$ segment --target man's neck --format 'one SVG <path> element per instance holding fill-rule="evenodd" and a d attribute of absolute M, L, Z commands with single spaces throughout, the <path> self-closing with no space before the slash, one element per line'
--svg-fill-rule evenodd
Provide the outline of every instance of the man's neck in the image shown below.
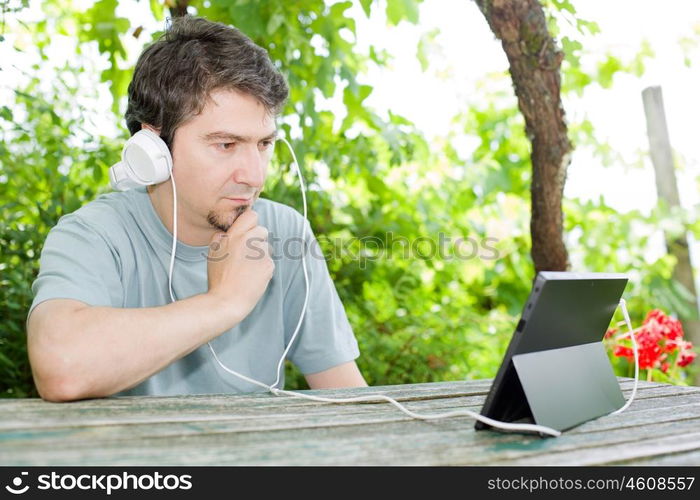
<path fill-rule="evenodd" d="M 169 182 L 164 182 L 157 185 L 148 186 L 147 191 L 153 207 L 160 220 L 169 232 L 173 235 L 173 199 L 172 184 Z M 201 227 L 186 219 L 186 212 L 183 208 L 180 200 L 178 200 L 178 229 L 177 240 L 182 243 L 192 246 L 205 246 L 209 244 L 215 231 L 211 226 Z"/>

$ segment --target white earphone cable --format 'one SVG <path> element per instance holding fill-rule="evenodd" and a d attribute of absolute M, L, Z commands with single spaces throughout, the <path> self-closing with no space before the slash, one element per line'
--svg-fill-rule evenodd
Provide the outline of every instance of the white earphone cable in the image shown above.
<path fill-rule="evenodd" d="M 305 254 L 306 230 L 303 224 L 304 236 L 302 240 L 302 267 L 305 281 L 306 291 L 301 313 L 294 332 L 278 363 L 276 371 L 277 375 L 275 382 L 271 385 L 252 379 L 225 366 L 218 357 L 210 342 L 208 342 L 209 347 L 216 362 L 227 372 L 245 381 L 263 388 L 277 396 L 284 395 L 320 402 L 336 403 L 371 402 L 388 402 L 412 418 L 423 420 L 431 420 L 463 416 L 467 416 L 491 426 L 507 430 L 517 430 L 535 432 L 553 436 L 560 436 L 561 432 L 555 429 L 540 425 L 532 424 L 520 424 L 497 421 L 470 410 L 457 410 L 439 414 L 424 414 L 413 412 L 393 398 L 382 394 L 345 398 L 326 398 L 277 388 L 281 378 L 281 368 L 292 345 L 297 336 L 304 318 L 309 298 L 309 282 Z M 629 407 L 636 394 L 638 382 L 638 352 L 633 330 L 624 299 L 620 299 L 620 305 L 632 339 L 635 358 L 635 382 L 631 396 L 624 406 L 610 414 L 619 414 Z M 171 299 L 175 301 L 172 289 L 172 278 L 177 238 L 177 206 L 175 181 L 171 174 L 171 179 L 173 187 L 173 242 L 169 273 L 169 287 Z M 307 205 L 304 181 L 294 152 L 287 139 L 281 138 L 290 150 L 295 168 L 301 185 L 303 206 L 304 224 L 307 220 Z"/>
<path fill-rule="evenodd" d="M 305 184 L 293 149 L 286 139 L 282 138 L 281 139 L 289 149 L 293 159 L 293 165 L 297 174 L 301 187 L 303 207 L 303 218 L 302 231 L 303 231 L 301 260 L 303 273 L 305 284 L 305 296 L 300 316 L 295 329 L 288 344 L 285 349 L 278 363 L 276 372 L 277 376 L 275 381 L 271 386 L 255 380 L 225 366 L 219 358 L 210 342 L 207 343 L 212 354 L 217 363 L 227 372 L 241 379 L 269 390 L 277 387 L 280 382 L 283 365 L 285 359 L 298 334 L 306 312 L 309 295 L 309 284 L 308 273 L 305 256 L 307 250 L 306 245 L 306 229 L 305 224 L 308 218 Z M 172 302 L 175 302 L 175 299 L 172 286 L 172 279 L 177 240 L 177 196 L 176 185 L 172 171 L 170 177 L 173 189 L 173 241 L 172 245 L 168 279 L 169 291 Z"/>
<path fill-rule="evenodd" d="M 611 413 L 613 415 L 621 413 L 627 409 L 635 398 L 638 386 L 639 376 L 639 361 L 638 348 L 628 311 L 626 306 L 626 302 L 624 299 L 620 299 L 620 305 L 628 330 L 628 335 L 632 341 L 635 364 L 634 381 L 633 389 L 630 397 L 623 407 Z"/>
<path fill-rule="evenodd" d="M 416 419 L 427 420 L 466 416 L 497 428 L 508 430 L 517 430 L 538 432 L 556 437 L 561 435 L 560 431 L 545 426 L 533 424 L 517 424 L 498 421 L 469 410 L 457 410 L 439 414 L 422 414 L 411 411 L 391 397 L 383 395 L 375 395 L 346 398 L 325 398 L 292 391 L 281 390 L 274 388 L 268 388 L 274 395 L 284 395 L 293 396 L 320 402 L 339 403 L 366 402 L 374 402 L 385 401 L 390 403 L 409 416 Z M 633 330 L 627 309 L 625 300 L 621 299 L 620 304 L 633 344 L 635 359 L 635 380 L 632 393 L 624 406 L 609 415 L 615 415 L 623 412 L 630 406 L 636 394 L 638 383 L 638 354 L 636 341 L 634 337 Z"/>
<path fill-rule="evenodd" d="M 177 194 L 175 181 L 171 171 L 170 177 L 173 189 L 173 241 L 172 245 L 170 262 L 169 267 L 169 290 L 170 296 L 172 301 L 175 302 L 172 285 L 172 279 L 176 249 L 177 237 Z"/>
<path fill-rule="evenodd" d="M 300 170 L 294 150 L 288 141 L 282 137 L 281 139 L 287 146 L 292 156 L 294 166 L 300 183 L 301 189 L 303 207 L 302 240 L 301 259 L 303 272 L 305 283 L 305 296 L 300 316 L 292 336 L 282 356 L 279 361 L 277 368 L 277 377 L 275 381 L 272 385 L 273 389 L 277 387 L 280 381 L 283 363 L 299 331 L 304 318 L 307 307 L 310 289 L 305 255 L 307 251 L 306 244 L 306 228 L 305 224 L 308 219 L 307 208 L 306 191 L 303 177 Z"/>

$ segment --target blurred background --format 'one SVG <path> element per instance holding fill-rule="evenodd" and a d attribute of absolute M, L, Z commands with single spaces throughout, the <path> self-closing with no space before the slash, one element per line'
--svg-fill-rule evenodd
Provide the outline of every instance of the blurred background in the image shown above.
<path fill-rule="evenodd" d="M 123 118 L 130 75 L 140 51 L 163 32 L 170 17 L 187 13 L 237 26 L 268 52 L 290 83 L 290 99 L 280 118 L 280 127 L 292 141 L 308 184 L 309 217 L 360 345 L 359 365 L 370 385 L 494 377 L 534 278 L 530 230 L 531 146 L 514 92 L 506 55 L 476 3 L 468 0 L 355 0 L 351 1 L 153 0 L 48 1 L 0 0 L 0 397 L 36 397 L 26 353 L 25 322 L 44 238 L 59 218 L 110 189 L 106 170 L 117 161 L 128 134 Z M 694 339 L 698 313 L 693 268 L 698 261 L 700 164 L 696 119 L 700 114 L 700 4 L 693 0 L 656 1 L 541 0 L 548 28 L 561 53 L 561 96 L 573 150 L 564 189 L 563 237 L 572 271 L 623 272 L 631 277 L 625 295 L 636 327 L 656 308 L 684 322 L 686 338 Z M 672 156 L 663 180 L 652 164 L 642 91 L 653 85 L 661 88 Z M 301 210 L 301 196 L 285 150 L 278 148 L 263 195 Z M 681 357 L 672 352 L 642 373 L 647 380 L 698 385 L 696 363 L 661 365 Z M 627 356 L 616 356 L 610 343 L 611 360 L 619 376 L 633 373 Z M 660 196 L 656 184 L 672 182 L 678 187 L 678 203 Z M 289 365 L 288 388 L 304 388 L 303 378 Z M 612 328 L 623 319 L 617 311 Z"/>

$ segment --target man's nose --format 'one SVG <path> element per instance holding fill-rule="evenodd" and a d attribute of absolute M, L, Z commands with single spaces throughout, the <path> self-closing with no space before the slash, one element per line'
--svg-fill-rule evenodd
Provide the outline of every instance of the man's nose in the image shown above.
<path fill-rule="evenodd" d="M 236 184 L 244 184 L 256 188 L 262 188 L 264 181 L 264 172 L 265 166 L 264 161 L 257 147 L 253 146 L 244 148 L 243 155 L 237 159 L 237 164 L 233 174 L 233 179 Z"/>

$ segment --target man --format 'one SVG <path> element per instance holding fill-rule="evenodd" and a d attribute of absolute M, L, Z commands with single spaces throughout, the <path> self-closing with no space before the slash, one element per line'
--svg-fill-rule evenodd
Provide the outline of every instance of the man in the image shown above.
<path fill-rule="evenodd" d="M 176 18 L 162 38 L 147 48 L 139 58 L 128 93 L 127 124 L 132 135 L 146 127 L 162 137 L 173 157 L 172 176 L 176 184 L 178 239 L 172 281 L 175 303 L 170 300 L 168 276 L 173 227 L 173 191 L 170 179 L 151 187 L 106 194 L 59 220 L 46 239 L 27 323 L 29 355 L 38 392 L 45 400 L 64 401 L 113 395 L 163 395 L 254 391 L 262 388 L 232 376 L 217 364 L 207 345 L 208 341 L 225 367 L 269 385 L 275 382 L 277 365 L 301 315 L 305 289 L 300 253 L 285 243 L 305 235 L 307 245 L 317 245 L 307 222 L 294 209 L 259 197 L 275 140 L 275 117 L 288 95 L 288 86 L 265 52 L 238 30 L 199 18 Z M 360 352 L 323 259 L 313 252 L 307 255 L 310 294 L 304 322 L 287 357 L 303 372 L 311 388 L 366 386 L 354 361 Z M 269 234 L 280 244 L 269 251 Z"/>

